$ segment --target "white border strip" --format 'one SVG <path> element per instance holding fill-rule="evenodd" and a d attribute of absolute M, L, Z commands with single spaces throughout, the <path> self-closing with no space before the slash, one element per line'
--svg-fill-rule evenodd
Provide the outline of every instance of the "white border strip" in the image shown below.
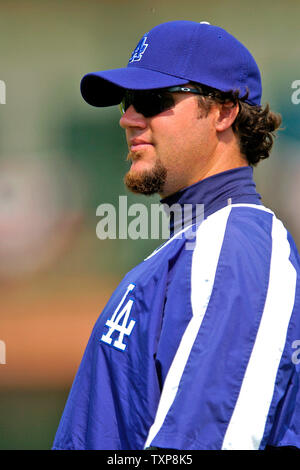
<path fill-rule="evenodd" d="M 228 219 L 232 206 L 226 206 L 223 210 L 216 212 L 213 216 L 206 219 L 200 226 L 197 232 L 195 248 L 193 254 L 191 274 L 191 299 L 193 316 L 190 321 L 183 335 L 179 346 L 166 377 L 154 422 L 150 430 L 145 444 L 145 448 L 149 447 L 157 434 L 160 430 L 169 411 L 175 399 L 182 376 L 193 345 L 196 338 L 209 302 L 213 286 Z"/>
<path fill-rule="evenodd" d="M 222 450 L 257 450 L 261 443 L 274 391 L 276 377 L 286 339 L 287 331 L 294 304 L 297 274 L 289 259 L 290 253 L 290 247 L 287 237 L 287 232 L 281 221 L 273 216 L 272 239 L 273 243 L 270 270 L 269 285 L 264 309 L 256 339 L 240 390 L 239 396 L 225 435 Z"/>

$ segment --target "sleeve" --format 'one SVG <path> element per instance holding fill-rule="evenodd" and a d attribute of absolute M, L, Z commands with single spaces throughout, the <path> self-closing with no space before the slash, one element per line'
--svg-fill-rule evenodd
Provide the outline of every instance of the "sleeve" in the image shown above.
<path fill-rule="evenodd" d="M 272 213 L 252 208 L 238 209 L 227 207 L 205 220 L 198 229 L 193 254 L 190 278 L 190 292 L 182 295 L 189 295 L 193 314 L 184 332 L 164 382 L 161 396 L 154 422 L 149 432 L 145 447 L 154 446 L 163 448 L 217 450 L 252 450 L 263 449 L 268 445 L 296 446 L 300 448 L 300 419 L 299 366 L 292 358 L 294 341 L 300 338 L 299 319 L 299 260 L 295 253 L 283 224 Z"/>

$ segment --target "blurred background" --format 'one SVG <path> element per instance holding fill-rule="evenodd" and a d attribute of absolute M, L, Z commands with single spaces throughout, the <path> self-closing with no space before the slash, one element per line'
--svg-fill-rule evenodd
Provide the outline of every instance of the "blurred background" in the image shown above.
<path fill-rule="evenodd" d="M 160 1 L 156 0 L 92 0 L 0 1 L 0 78 L 6 85 L 5 98 L 0 99 L 0 339 L 5 342 L 6 364 L 0 364 L 0 449 L 50 449 L 67 396 L 94 323 L 112 292 L 127 271 L 147 256 L 160 243 L 156 240 L 99 240 L 96 235 L 96 209 L 99 204 L 110 203 L 118 206 L 119 195 L 128 195 L 130 202 L 157 203 L 158 197 L 148 199 L 127 194 L 122 181 L 126 168 L 126 142 L 118 124 L 119 108 L 96 109 L 87 105 L 80 96 L 79 85 L 82 76 L 87 72 L 125 66 L 132 52 L 142 35 L 158 23 L 180 19 L 209 22 L 223 27 L 240 39 L 254 55 L 262 71 L 263 89 L 263 103 L 270 102 L 272 108 L 283 115 L 283 125 L 270 159 L 260 164 L 255 171 L 255 179 L 265 205 L 276 211 L 300 246 L 300 220 L 298 208 L 300 204 L 300 106 L 292 103 L 292 82 L 300 80 L 299 59 L 299 30 L 300 4 L 298 0 L 267 0 L 250 2 L 211 0 Z"/>

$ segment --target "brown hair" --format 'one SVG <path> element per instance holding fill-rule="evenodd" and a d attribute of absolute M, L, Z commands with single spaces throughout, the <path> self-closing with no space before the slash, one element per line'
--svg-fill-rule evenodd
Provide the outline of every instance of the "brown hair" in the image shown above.
<path fill-rule="evenodd" d="M 258 105 L 254 106 L 245 102 L 248 96 L 248 92 L 245 96 L 239 98 L 239 91 L 224 92 L 202 85 L 192 84 L 197 88 L 203 92 L 203 96 L 199 96 L 200 107 L 208 113 L 214 103 L 225 103 L 230 102 L 239 104 L 239 112 L 232 126 L 234 133 L 239 137 L 240 149 L 242 154 L 246 156 L 249 164 L 253 166 L 257 165 L 260 160 L 268 158 L 272 147 L 275 135 L 275 131 L 279 128 L 282 120 L 281 115 L 270 110 L 269 103 L 264 108 Z"/>

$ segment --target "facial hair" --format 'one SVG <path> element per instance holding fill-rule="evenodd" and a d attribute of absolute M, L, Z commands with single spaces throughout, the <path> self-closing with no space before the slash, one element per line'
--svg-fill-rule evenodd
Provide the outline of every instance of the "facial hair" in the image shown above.
<path fill-rule="evenodd" d="M 126 186 L 131 192 L 139 194 L 150 195 L 163 192 L 163 188 L 165 184 L 167 176 L 167 170 L 160 160 L 156 160 L 156 162 L 153 169 L 147 171 L 134 173 L 132 174 L 129 170 L 124 177 L 124 182 Z M 131 159 L 131 155 L 129 152 L 127 160 Z"/>

